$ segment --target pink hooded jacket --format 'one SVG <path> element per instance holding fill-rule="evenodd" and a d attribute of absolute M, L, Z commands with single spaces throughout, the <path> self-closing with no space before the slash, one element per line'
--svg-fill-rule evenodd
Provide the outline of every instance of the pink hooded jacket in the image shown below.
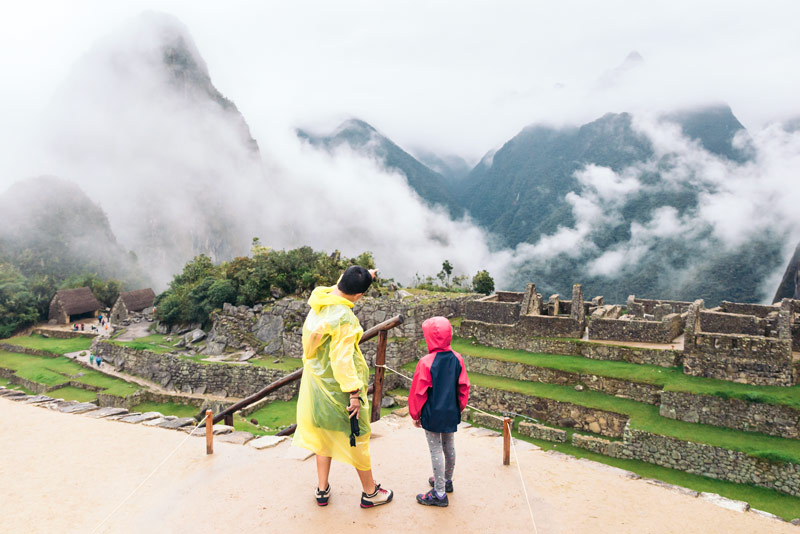
<path fill-rule="evenodd" d="M 452 338 L 452 326 L 445 317 L 431 317 L 422 324 L 422 331 L 430 353 L 419 361 L 415 371 L 409 397 L 409 413 L 413 420 L 422 420 L 422 427 L 435 432 L 453 432 L 460 419 L 459 413 L 464 410 L 468 402 L 470 384 L 462 356 L 452 350 L 450 345 Z"/>

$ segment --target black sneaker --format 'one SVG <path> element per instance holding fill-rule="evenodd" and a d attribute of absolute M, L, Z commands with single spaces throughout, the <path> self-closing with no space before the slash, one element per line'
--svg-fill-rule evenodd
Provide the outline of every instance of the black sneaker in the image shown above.
<path fill-rule="evenodd" d="M 329 483 L 327 487 L 324 491 L 320 491 L 318 487 L 315 490 L 315 496 L 318 506 L 326 506 L 329 500 L 331 488 Z"/>
<path fill-rule="evenodd" d="M 452 493 L 453 491 L 453 485 L 452 480 L 449 480 L 445 482 L 445 492 L 448 493 Z M 435 481 L 434 477 L 430 477 L 429 480 L 429 484 L 432 488 L 435 487 Z"/>
<path fill-rule="evenodd" d="M 394 493 L 390 490 L 382 489 L 379 484 L 376 484 L 375 492 L 369 495 L 362 491 L 361 502 L 360 504 L 361 508 L 370 508 L 391 502 Z"/>
<path fill-rule="evenodd" d="M 440 498 L 436 495 L 435 490 L 431 490 L 424 494 L 418 494 L 416 497 L 417 502 L 423 505 L 430 506 L 446 507 L 450 504 L 446 494 Z"/>

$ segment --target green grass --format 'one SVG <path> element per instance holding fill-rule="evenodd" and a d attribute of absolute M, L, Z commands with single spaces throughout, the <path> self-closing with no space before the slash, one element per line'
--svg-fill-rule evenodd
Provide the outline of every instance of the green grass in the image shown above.
<path fill-rule="evenodd" d="M 527 395 L 546 398 L 592 408 L 614 412 L 629 416 L 631 427 L 652 433 L 740 451 L 750 455 L 767 459 L 783 458 L 794 463 L 800 463 L 800 441 L 696 423 L 689 423 L 661 417 L 658 412 L 658 407 L 589 390 L 577 391 L 572 387 L 545 383 L 522 381 L 499 377 L 470 373 L 470 379 L 473 384 L 478 386 L 521 393 Z M 406 369 L 415 363 L 411 362 L 403 367 Z"/>
<path fill-rule="evenodd" d="M 195 417 L 201 409 L 196 406 L 172 403 L 148 403 L 139 404 L 131 408 L 131 411 L 137 411 L 142 413 L 155 411 L 167 415 L 173 415 L 179 417 Z"/>
<path fill-rule="evenodd" d="M 88 350 L 92 342 L 91 338 L 82 337 L 65 339 L 51 338 L 46 338 L 40 335 L 32 335 L 30 336 L 18 336 L 2 340 L 2 342 L 33 349 L 44 350 L 60 354 L 64 354 L 84 350 Z"/>
<path fill-rule="evenodd" d="M 117 378 L 111 377 L 94 370 L 85 367 L 65 357 L 54 358 L 19 354 L 4 351 L 0 351 L 0 367 L 11 369 L 19 376 L 36 383 L 48 386 L 56 386 L 72 381 L 104 388 L 103 393 L 123 397 L 133 393 L 140 388 L 136 385 Z"/>
<path fill-rule="evenodd" d="M 11 384 L 9 380 L 5 378 L 0 377 L 0 385 L 4 386 L 9 389 L 13 389 L 21 391 L 29 395 L 34 395 L 35 393 L 28 389 L 22 386 L 14 384 Z"/>
<path fill-rule="evenodd" d="M 284 401 L 276 400 L 263 407 L 247 416 L 246 420 L 256 419 L 260 426 L 264 426 L 274 428 L 291 425 L 296 422 L 297 396 L 288 401 Z"/>
<path fill-rule="evenodd" d="M 531 438 L 512 429 L 512 434 L 515 438 L 535 444 L 545 450 L 553 450 L 579 458 L 583 458 L 633 472 L 643 477 L 652 478 L 697 491 L 715 493 L 728 498 L 747 502 L 754 508 L 777 515 L 787 520 L 800 517 L 800 499 L 777 491 L 760 487 L 709 478 L 659 466 L 642 461 L 612 458 L 564 443 L 556 443 Z"/>
<path fill-rule="evenodd" d="M 92 402 L 96 400 L 96 392 L 85 390 L 70 386 L 69 386 L 49 391 L 47 395 L 54 398 L 61 398 L 65 400 L 72 400 L 82 402 Z"/>
<path fill-rule="evenodd" d="M 136 339 L 132 341 L 111 341 L 115 344 L 128 347 L 134 350 L 147 350 L 159 354 L 163 354 L 177 349 L 172 346 L 178 342 L 181 336 L 170 336 L 159 334 L 153 334 Z M 166 340 L 167 337 L 171 337 L 171 341 Z"/>
<path fill-rule="evenodd" d="M 665 391 L 676 391 L 738 399 L 748 401 L 787 405 L 800 410 L 800 385 L 791 387 L 769 386 L 754 386 L 726 381 L 686 375 L 678 368 L 665 368 L 656 366 L 616 361 L 594 360 L 578 356 L 557 355 L 534 353 L 518 350 L 501 349 L 474 344 L 469 340 L 455 337 L 452 343 L 453 349 L 462 354 L 484 358 L 524 364 L 575 373 L 583 373 L 661 386 Z"/>

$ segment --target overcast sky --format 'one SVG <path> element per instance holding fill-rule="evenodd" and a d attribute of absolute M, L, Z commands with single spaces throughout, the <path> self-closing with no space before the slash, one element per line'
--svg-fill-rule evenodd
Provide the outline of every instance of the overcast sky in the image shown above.
<path fill-rule="evenodd" d="M 41 113 L 76 60 L 97 40 L 142 11 L 152 9 L 174 14 L 187 25 L 208 65 L 214 84 L 240 108 L 257 137 L 271 127 L 326 129 L 351 116 L 361 117 L 406 148 L 426 148 L 475 160 L 533 122 L 582 123 L 609 111 L 662 109 L 711 101 L 726 101 L 745 125 L 755 129 L 770 121 L 800 115 L 800 31 L 800 1 L 731 2 L 537 1 L 433 2 L 429 1 L 203 2 L 193 0 L 108 2 L 99 0 L 29 1 L 5 5 L 0 23 L 0 65 L 2 72 L 0 107 L 0 185 L 18 179 L 19 159 Z M 634 49 L 646 59 L 639 68 L 617 78 L 607 76 Z"/>

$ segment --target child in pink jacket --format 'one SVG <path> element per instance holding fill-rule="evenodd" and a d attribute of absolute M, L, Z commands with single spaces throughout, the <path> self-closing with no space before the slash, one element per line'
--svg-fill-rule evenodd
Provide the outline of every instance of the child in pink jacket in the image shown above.
<path fill-rule="evenodd" d="M 416 500 L 423 505 L 445 507 L 449 505 L 447 494 L 453 491 L 452 479 L 455 462 L 454 434 L 468 400 L 470 384 L 462 356 L 451 349 L 452 329 L 450 322 L 445 317 L 432 317 L 423 322 L 422 329 L 429 353 L 419 361 L 415 371 L 409 397 L 409 413 L 415 425 L 424 429 L 430 450 L 434 476 L 429 479 L 429 484 L 434 488 L 426 493 L 417 495 Z"/>

